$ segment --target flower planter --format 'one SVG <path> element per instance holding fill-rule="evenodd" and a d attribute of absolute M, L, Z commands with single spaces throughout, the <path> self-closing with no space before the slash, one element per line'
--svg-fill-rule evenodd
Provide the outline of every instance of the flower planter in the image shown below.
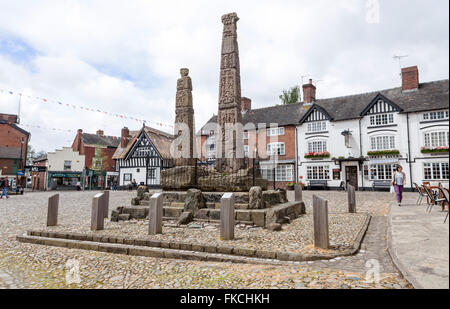
<path fill-rule="evenodd" d="M 286 190 L 289 191 L 294 191 L 295 187 L 296 186 L 286 186 Z"/>

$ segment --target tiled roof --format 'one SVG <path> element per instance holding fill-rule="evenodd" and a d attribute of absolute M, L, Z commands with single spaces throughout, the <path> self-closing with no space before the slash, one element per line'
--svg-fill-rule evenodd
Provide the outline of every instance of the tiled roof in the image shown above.
<path fill-rule="evenodd" d="M 419 90 L 404 92 L 401 87 L 354 95 L 315 100 L 314 104 L 320 106 L 331 116 L 334 121 L 346 120 L 360 118 L 360 114 L 371 102 L 378 94 L 381 94 L 401 108 L 403 112 L 417 112 L 430 110 L 449 109 L 449 79 L 425 83 L 420 84 Z M 290 125 L 296 125 L 309 109 L 302 103 L 294 103 L 296 104 L 280 105 L 252 110 L 242 115 L 244 125 L 251 122 L 255 124 L 264 123 L 268 126 L 272 123 L 277 123 L 281 126 Z M 217 123 L 217 117 L 215 114 L 206 124 Z"/>
<path fill-rule="evenodd" d="M 150 127 L 145 127 L 138 131 L 134 131 L 130 132 L 133 139 L 129 141 L 126 147 L 123 148 L 119 145 L 113 156 L 113 159 L 124 159 L 134 144 L 137 138 L 144 129 L 146 133 L 150 138 L 152 142 L 156 148 L 163 158 L 167 159 L 171 158 L 170 151 L 170 146 L 175 137 L 172 135 L 158 130 Z"/>
<path fill-rule="evenodd" d="M 82 140 L 86 147 L 87 146 L 96 146 L 109 147 L 116 148 L 119 146 L 120 142 L 120 137 L 112 138 L 113 137 L 102 136 L 95 134 L 82 133 Z"/>

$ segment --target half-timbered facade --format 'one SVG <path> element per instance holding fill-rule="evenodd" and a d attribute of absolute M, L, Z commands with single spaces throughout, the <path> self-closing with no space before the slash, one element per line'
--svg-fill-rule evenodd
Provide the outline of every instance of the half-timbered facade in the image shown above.
<path fill-rule="evenodd" d="M 326 181 L 329 188 L 339 188 L 341 184 L 351 184 L 362 190 L 373 189 L 379 182 L 389 182 L 392 178 L 394 170 L 398 165 L 402 166 L 407 175 L 406 189 L 412 189 L 415 183 L 420 184 L 426 180 L 434 184 L 449 181 L 448 147 L 449 143 L 448 105 L 449 101 L 449 80 L 444 80 L 419 84 L 417 67 L 403 69 L 404 78 L 402 87 L 367 93 L 335 98 L 315 100 L 311 106 L 301 119 L 297 129 L 298 161 L 298 175 L 305 180 L 306 184 L 314 180 Z M 417 74 L 417 84 L 407 84 L 404 77 L 408 74 Z"/>
<path fill-rule="evenodd" d="M 163 132 L 147 127 L 143 127 L 140 131 L 132 133 L 130 137 L 123 137 L 121 138 L 129 141 L 120 145 L 113 157 L 116 162 L 116 168 L 119 175 L 119 181 L 118 185 L 122 187 L 130 185 L 134 181 L 138 184 L 142 184 L 151 187 L 159 187 L 161 170 L 172 167 L 172 161 L 170 157 L 170 144 L 173 140 L 173 136 Z"/>

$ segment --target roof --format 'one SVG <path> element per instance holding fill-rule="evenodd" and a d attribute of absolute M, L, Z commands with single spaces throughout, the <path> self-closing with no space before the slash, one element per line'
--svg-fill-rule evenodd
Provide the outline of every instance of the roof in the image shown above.
<path fill-rule="evenodd" d="M 21 150 L 20 148 L 12 147 L 6 147 L 0 146 L 0 158 L 5 159 L 21 159 Z"/>
<path fill-rule="evenodd" d="M 30 134 L 29 132 L 19 127 L 17 124 L 13 123 L 9 123 L 5 120 L 4 119 L 0 119 L 0 124 L 4 124 L 9 126 L 15 129 L 25 135 L 29 138 Z"/>
<path fill-rule="evenodd" d="M 444 80 L 429 82 L 420 84 L 419 89 L 412 91 L 402 91 L 402 87 L 388 89 L 353 95 L 323 99 L 316 100 L 312 106 L 317 106 L 324 110 L 331 118 L 334 121 L 347 120 L 361 118 L 361 114 L 370 103 L 380 94 L 392 102 L 400 108 L 402 113 L 407 113 L 445 109 L 449 109 L 449 79 Z M 277 123 L 281 126 L 292 125 L 297 125 L 304 115 L 308 112 L 309 108 L 301 108 L 305 105 L 301 102 L 296 104 L 281 105 L 251 110 L 243 114 L 243 121 L 244 125 L 250 122 L 256 124 L 263 123 L 268 126 L 272 123 Z M 217 123 L 217 117 L 215 114 L 203 127 L 211 123 Z"/>
<path fill-rule="evenodd" d="M 315 104 L 327 111 L 334 121 L 345 120 L 360 118 L 361 113 L 372 101 L 379 93 L 402 109 L 401 113 L 406 113 L 445 109 L 449 109 L 449 79 L 431 82 L 421 84 L 418 90 L 403 92 L 401 87 L 354 95 L 316 100 Z"/>
<path fill-rule="evenodd" d="M 83 133 L 81 138 L 85 146 L 98 146 L 116 148 L 119 146 L 121 137 L 101 136 L 97 134 L 93 134 Z"/>
<path fill-rule="evenodd" d="M 174 136 L 165 132 L 160 131 L 156 129 L 147 126 L 142 128 L 142 129 L 138 131 L 134 131 L 130 132 L 132 137 L 132 140 L 128 142 L 127 146 L 123 148 L 119 145 L 112 158 L 116 160 L 119 159 L 124 159 L 127 155 L 135 143 L 137 138 L 141 133 L 144 129 L 151 141 L 158 151 L 163 158 L 167 159 L 171 158 L 170 151 L 170 146 L 172 142 L 175 138 Z"/>
<path fill-rule="evenodd" d="M 35 162 L 39 162 L 47 160 L 47 154 L 46 154 L 44 155 L 43 155 L 37 158 L 33 159 L 33 163 Z"/>

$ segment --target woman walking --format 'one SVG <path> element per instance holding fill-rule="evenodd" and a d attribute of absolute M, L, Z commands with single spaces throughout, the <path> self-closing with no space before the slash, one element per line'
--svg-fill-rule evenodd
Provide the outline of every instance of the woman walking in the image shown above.
<path fill-rule="evenodd" d="M 392 180 L 391 185 L 394 185 L 395 190 L 397 198 L 398 206 L 400 207 L 402 202 L 404 185 L 406 184 L 406 175 L 403 171 L 403 169 L 401 165 L 399 165 L 394 173 L 393 178 L 393 182 Z"/>

